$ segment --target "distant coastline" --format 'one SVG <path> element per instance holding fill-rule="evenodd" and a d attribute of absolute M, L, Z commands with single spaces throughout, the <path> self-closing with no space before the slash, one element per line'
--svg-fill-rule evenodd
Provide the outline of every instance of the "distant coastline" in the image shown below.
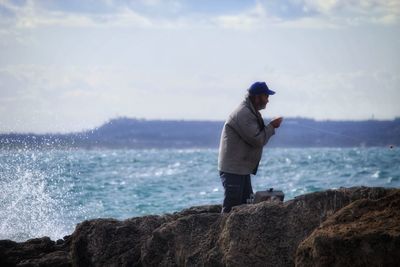
<path fill-rule="evenodd" d="M 18 133 L 0 134 L 0 148 L 85 148 L 89 149 L 100 148 L 218 148 L 220 134 L 224 121 L 195 121 L 173 120 L 147 120 L 124 117 L 113 119 L 95 129 L 78 133 L 58 134 L 42 134 Z M 400 118 L 389 120 L 343 121 L 317 121 L 312 119 L 296 118 L 285 118 L 284 122 L 268 145 L 270 147 L 362 147 L 379 146 L 396 147 L 400 145 Z"/>

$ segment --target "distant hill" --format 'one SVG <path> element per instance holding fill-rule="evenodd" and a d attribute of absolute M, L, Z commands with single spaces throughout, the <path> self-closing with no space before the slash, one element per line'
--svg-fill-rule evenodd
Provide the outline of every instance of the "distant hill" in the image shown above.
<path fill-rule="evenodd" d="M 220 121 L 213 121 L 143 120 L 127 118 L 116 118 L 93 130 L 75 134 L 47 134 L 43 135 L 31 134 L 0 134 L 0 147 L 73 147 L 94 148 L 98 147 L 111 148 L 182 148 L 197 147 L 218 148 L 220 135 L 224 122 Z M 366 121 L 316 121 L 311 119 L 295 118 L 285 118 L 277 133 L 270 141 L 268 146 L 273 147 L 344 147 L 400 145 L 400 118 L 389 121 L 370 120 Z"/>

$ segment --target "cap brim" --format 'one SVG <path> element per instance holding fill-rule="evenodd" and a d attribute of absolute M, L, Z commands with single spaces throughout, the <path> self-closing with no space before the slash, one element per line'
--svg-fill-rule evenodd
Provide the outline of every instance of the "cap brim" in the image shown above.
<path fill-rule="evenodd" d="M 276 92 L 268 89 L 267 92 L 268 95 L 274 95 L 275 93 Z"/>

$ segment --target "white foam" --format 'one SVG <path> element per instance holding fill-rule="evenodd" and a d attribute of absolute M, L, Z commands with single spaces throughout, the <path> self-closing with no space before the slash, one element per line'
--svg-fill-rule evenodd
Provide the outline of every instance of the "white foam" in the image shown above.
<path fill-rule="evenodd" d="M 62 179 L 58 181 L 62 166 L 56 166 L 51 172 L 43 166 L 43 156 L 39 151 L 37 156 L 30 151 L 29 153 L 25 152 L 15 154 L 11 153 L 5 156 L 10 160 L 1 162 L 0 183 L 0 239 L 9 239 L 17 241 L 23 241 L 30 238 L 48 236 L 52 239 L 58 239 L 72 232 L 74 224 L 69 222 L 74 220 L 75 213 L 66 209 L 66 198 L 69 197 L 66 186 L 62 186 Z M 84 212 L 78 206 L 76 214 Z M 39 164 L 37 160 L 40 156 L 42 165 Z M 50 161 L 54 159 L 47 159 Z"/>

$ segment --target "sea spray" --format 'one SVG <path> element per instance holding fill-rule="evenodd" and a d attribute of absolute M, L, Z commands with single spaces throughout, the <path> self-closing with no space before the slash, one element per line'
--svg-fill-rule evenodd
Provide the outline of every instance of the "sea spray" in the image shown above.
<path fill-rule="evenodd" d="M 64 157 L 60 158 L 57 151 L 47 150 L 43 151 L 26 149 L 4 150 L 0 155 L 0 239 L 8 239 L 22 241 L 34 237 L 48 236 L 54 239 L 60 238 L 66 234 L 72 231 L 75 225 L 66 223 L 75 221 L 74 218 L 80 217 L 84 217 L 85 211 L 79 204 L 72 209 L 67 208 L 73 197 L 70 190 L 73 184 L 65 182 L 64 177 L 68 154 L 64 153 Z"/>

